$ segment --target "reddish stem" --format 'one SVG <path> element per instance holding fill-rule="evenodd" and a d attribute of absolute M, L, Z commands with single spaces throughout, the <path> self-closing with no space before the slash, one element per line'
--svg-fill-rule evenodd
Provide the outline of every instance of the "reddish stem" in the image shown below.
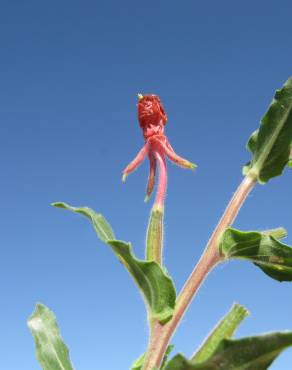
<path fill-rule="evenodd" d="M 148 351 L 143 366 L 143 370 L 153 370 L 153 368 L 159 369 L 170 339 L 174 333 L 176 328 L 200 286 L 208 274 L 221 260 L 218 248 L 218 243 L 222 234 L 234 221 L 236 216 L 248 195 L 255 185 L 256 181 L 253 177 L 246 176 L 233 196 L 215 229 L 200 259 L 183 288 L 177 299 L 177 302 L 174 314 L 171 320 L 163 326 L 159 322 L 155 322 L 152 331 Z"/>

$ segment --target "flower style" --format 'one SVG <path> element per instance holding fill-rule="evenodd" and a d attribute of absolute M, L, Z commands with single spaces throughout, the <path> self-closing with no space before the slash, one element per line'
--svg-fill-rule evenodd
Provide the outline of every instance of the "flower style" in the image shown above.
<path fill-rule="evenodd" d="M 145 144 L 135 158 L 123 171 L 123 181 L 125 181 L 126 177 L 138 167 L 142 163 L 146 156 L 149 156 L 150 168 L 146 193 L 145 201 L 148 200 L 153 190 L 155 183 L 156 171 L 157 163 L 159 168 L 159 181 L 155 203 L 157 207 L 163 207 L 167 184 L 167 174 L 165 157 L 181 167 L 189 169 L 194 169 L 196 165 L 181 157 L 175 153 L 164 133 L 164 127 L 167 121 L 167 117 L 159 97 L 156 95 L 144 95 L 138 94 L 138 119 L 145 140 Z"/>

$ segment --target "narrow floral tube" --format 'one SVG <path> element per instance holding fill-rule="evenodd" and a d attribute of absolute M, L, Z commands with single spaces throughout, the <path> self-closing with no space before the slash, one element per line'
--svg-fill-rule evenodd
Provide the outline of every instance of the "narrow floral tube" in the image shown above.
<path fill-rule="evenodd" d="M 164 156 L 162 153 L 161 155 L 159 151 L 156 151 L 155 153 L 159 168 L 159 181 L 157 189 L 156 197 L 154 205 L 158 208 L 162 210 L 163 210 L 164 202 L 166 193 L 167 183 L 167 174 L 166 161 Z"/>

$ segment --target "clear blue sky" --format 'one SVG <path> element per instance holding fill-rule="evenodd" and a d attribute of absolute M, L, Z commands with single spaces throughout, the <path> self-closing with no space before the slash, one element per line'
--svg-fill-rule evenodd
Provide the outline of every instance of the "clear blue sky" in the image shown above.
<path fill-rule="evenodd" d="M 138 256 L 143 256 L 145 230 L 151 203 L 143 204 L 148 167 L 147 162 L 122 185 L 121 171 L 144 143 L 136 118 L 137 92 L 160 94 L 169 118 L 166 132 L 177 152 L 200 165 L 195 174 L 169 165 L 169 185 L 166 210 L 166 247 L 165 262 L 179 289 L 192 269 L 228 200 L 241 180 L 241 166 L 250 158 L 244 146 L 270 102 L 274 92 L 292 73 L 291 22 L 291 1 L 149 1 L 30 1 L 2 0 L 0 4 L 0 111 L 1 225 L 0 240 L 1 344 L 0 348 L 1 370 L 38 370 L 32 339 L 25 323 L 37 300 L 48 305 L 56 314 L 76 370 L 127 370 L 132 361 L 144 351 L 147 340 L 147 325 L 142 301 L 129 277 L 107 247 L 98 241 L 88 222 L 82 218 L 50 206 L 52 201 L 65 201 L 74 205 L 89 205 L 107 217 L 119 238 L 132 242 Z M 251 264 L 234 262 L 217 268 L 209 277 L 184 319 L 173 341 L 176 350 L 190 355 L 213 326 L 235 301 L 243 304 L 253 313 L 237 332 L 239 336 L 292 328 L 292 284 L 275 282 Z M 291 203 L 292 173 L 288 171 L 283 177 L 272 180 L 267 186 L 258 186 L 247 201 L 236 222 L 236 227 L 246 230 L 284 226 L 292 233 Z M 291 348 L 275 362 L 273 369 L 287 370 L 291 367 L 292 352 Z M 291 235 L 286 242 L 292 244 Z"/>

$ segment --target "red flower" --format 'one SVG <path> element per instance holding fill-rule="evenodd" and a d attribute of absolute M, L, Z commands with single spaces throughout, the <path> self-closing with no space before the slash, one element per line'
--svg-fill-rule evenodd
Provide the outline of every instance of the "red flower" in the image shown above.
<path fill-rule="evenodd" d="M 159 97 L 156 95 L 144 95 L 139 94 L 138 111 L 138 118 L 145 140 L 145 144 L 136 157 L 123 171 L 123 180 L 124 182 L 128 174 L 132 172 L 140 165 L 147 155 L 148 155 L 150 163 L 150 171 L 148 181 L 145 201 L 148 200 L 154 188 L 157 162 L 158 164 L 160 173 L 156 199 L 155 202 L 158 207 L 163 207 L 164 200 L 167 182 L 167 176 L 165 156 L 174 163 L 182 167 L 190 169 L 194 169 L 196 165 L 177 155 L 169 143 L 167 138 L 164 134 L 164 127 L 167 121 L 167 117 Z"/>

